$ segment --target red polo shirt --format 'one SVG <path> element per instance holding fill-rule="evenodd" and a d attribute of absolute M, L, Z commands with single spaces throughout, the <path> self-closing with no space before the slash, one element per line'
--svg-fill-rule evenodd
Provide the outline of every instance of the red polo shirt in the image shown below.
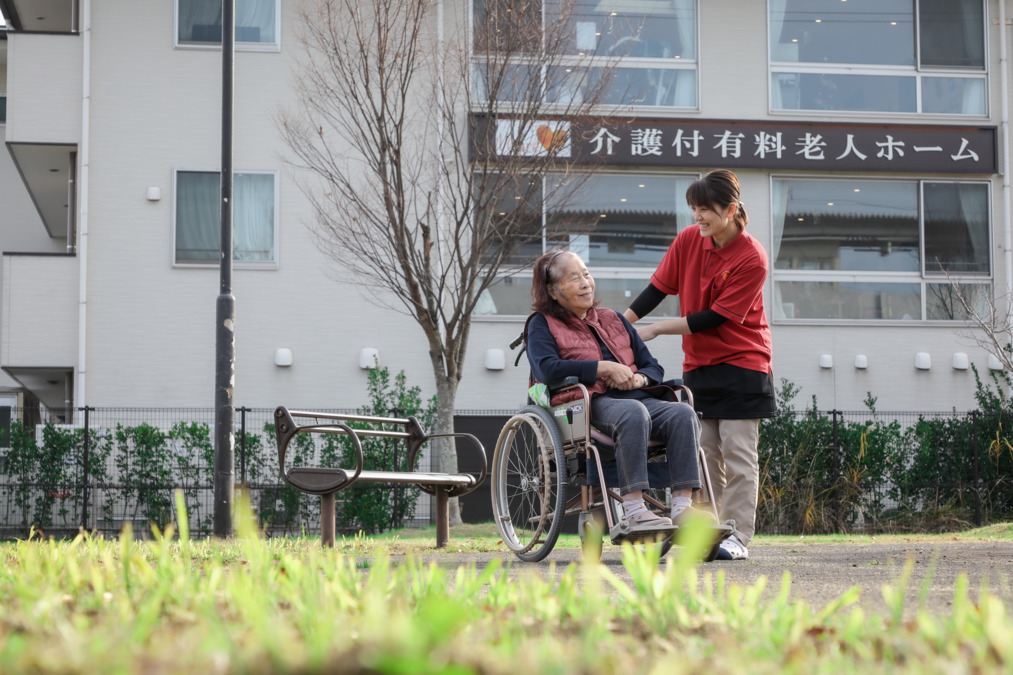
<path fill-rule="evenodd" d="M 653 286 L 670 295 L 679 295 L 680 309 L 683 316 L 710 308 L 728 319 L 717 328 L 683 336 L 684 372 L 700 367 L 724 363 L 771 374 L 771 337 L 763 306 L 762 290 L 768 271 L 767 253 L 754 238 L 744 231 L 724 247 L 715 248 L 711 237 L 701 237 L 698 225 L 692 225 L 678 234 L 651 279 Z"/>

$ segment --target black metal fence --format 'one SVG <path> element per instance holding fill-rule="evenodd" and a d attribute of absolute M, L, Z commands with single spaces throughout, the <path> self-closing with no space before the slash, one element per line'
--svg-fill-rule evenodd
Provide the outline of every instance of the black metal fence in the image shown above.
<path fill-rule="evenodd" d="M 25 538 L 34 527 L 47 535 L 76 533 L 80 528 L 109 535 L 117 534 L 128 521 L 142 537 L 152 523 L 162 526 L 176 519 L 176 490 L 183 492 L 191 530 L 195 536 L 209 535 L 213 525 L 214 409 L 88 408 L 78 409 L 74 424 L 22 425 L 18 409 L 10 410 L 10 421 L 0 433 L 0 538 Z M 236 408 L 235 483 L 247 496 L 268 535 L 293 535 L 320 531 L 319 499 L 294 490 L 279 479 L 277 448 L 273 431 L 273 409 Z M 320 449 L 309 435 L 293 455 L 308 464 L 319 460 Z M 432 516 L 430 500 L 420 498 L 409 526 L 428 525 Z M 431 459 L 423 452 L 419 467 L 428 471 Z M 411 489 L 401 485 L 384 489 Z M 329 410 L 348 413 L 352 410 Z"/>
<path fill-rule="evenodd" d="M 1013 513 L 1013 446 L 1006 439 L 1007 420 L 999 413 L 788 411 L 764 422 L 761 429 L 759 533 L 793 533 L 967 526 L 1009 518 Z M 139 534 L 175 520 L 175 490 L 182 491 L 194 536 L 210 535 L 213 515 L 214 409 L 84 408 L 77 410 L 74 424 L 23 425 L 19 409 L 0 413 L 0 538 L 25 538 L 33 527 L 56 537 L 87 530 L 115 536 L 128 521 Z M 319 499 L 299 493 L 279 480 L 272 409 L 236 409 L 235 481 L 245 491 L 267 535 L 314 534 L 320 532 Z M 500 429 L 512 411 L 461 412 L 455 420 L 457 430 L 477 435 L 491 456 Z M 492 520 L 488 483 L 462 500 L 462 514 L 467 523 Z M 431 500 L 423 494 L 408 526 L 428 526 L 432 516 Z M 301 461 L 311 465 L 324 457 L 318 440 L 299 450 Z M 459 458 L 461 471 L 478 470 L 464 451 Z M 341 522 L 339 505 L 339 530 L 354 531 L 355 523 Z M 423 453 L 421 468 L 429 471 L 432 460 Z M 412 489 L 373 485 L 370 489 Z M 926 513 L 936 525 L 926 525 Z"/>

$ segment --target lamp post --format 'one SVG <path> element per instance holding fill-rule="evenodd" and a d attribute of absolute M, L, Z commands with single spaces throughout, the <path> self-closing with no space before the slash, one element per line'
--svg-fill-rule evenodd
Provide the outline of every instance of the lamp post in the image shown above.
<path fill-rule="evenodd" d="M 220 287 L 216 305 L 215 439 L 213 532 L 216 537 L 226 537 L 232 534 L 232 507 L 234 483 L 234 443 L 235 413 L 233 400 L 235 375 L 235 299 L 232 293 L 233 241 L 233 90 L 235 15 L 235 0 L 222 0 L 222 87 L 221 186 Z"/>

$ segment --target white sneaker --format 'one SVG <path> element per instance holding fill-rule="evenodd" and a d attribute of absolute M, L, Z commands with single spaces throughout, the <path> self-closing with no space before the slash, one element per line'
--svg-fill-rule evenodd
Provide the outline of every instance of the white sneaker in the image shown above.
<path fill-rule="evenodd" d="M 717 557 L 718 560 L 743 560 L 748 558 L 748 550 L 734 534 L 732 534 L 720 544 Z"/>

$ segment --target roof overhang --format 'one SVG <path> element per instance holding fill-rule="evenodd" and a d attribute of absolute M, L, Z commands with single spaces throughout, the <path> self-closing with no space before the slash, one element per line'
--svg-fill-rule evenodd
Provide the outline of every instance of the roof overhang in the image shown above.
<path fill-rule="evenodd" d="M 74 153 L 78 150 L 75 144 L 62 144 L 8 143 L 8 148 L 21 177 L 50 237 L 65 238 L 68 234 L 69 210 L 72 199 L 71 171 L 74 164 Z"/>
<path fill-rule="evenodd" d="M 70 367 L 26 367 L 4 366 L 3 371 L 16 381 L 26 390 L 30 392 L 44 405 L 51 410 L 63 410 L 68 404 L 67 398 L 72 382 L 74 368 Z"/>
<path fill-rule="evenodd" d="M 0 10 L 7 22 L 7 29 L 14 31 L 60 33 L 70 33 L 76 31 L 75 10 L 76 4 L 65 0 L 0 0 Z"/>

